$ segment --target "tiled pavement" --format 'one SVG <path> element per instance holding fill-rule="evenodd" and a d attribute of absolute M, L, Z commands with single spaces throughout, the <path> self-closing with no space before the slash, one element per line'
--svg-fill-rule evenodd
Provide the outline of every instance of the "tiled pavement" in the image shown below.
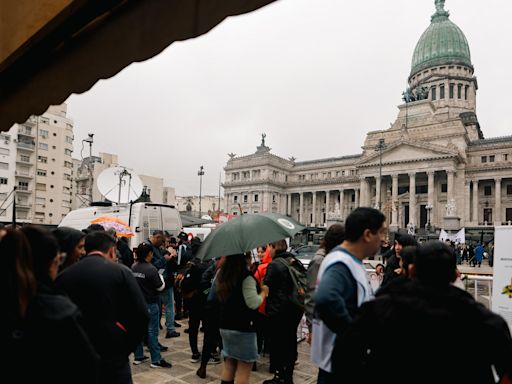
<path fill-rule="evenodd" d="M 161 331 L 160 341 L 163 345 L 168 346 L 169 350 L 161 355 L 168 361 L 172 363 L 173 367 L 169 369 L 159 368 L 150 368 L 148 361 L 137 366 L 132 365 L 132 373 L 135 384 L 201 384 L 220 383 L 220 376 L 222 368 L 222 364 L 212 365 L 208 365 L 207 370 L 207 376 L 204 380 L 195 375 L 200 363 L 190 363 L 191 354 L 188 342 L 188 335 L 182 331 L 188 326 L 187 321 L 180 321 L 182 327 L 176 330 L 182 334 L 179 338 L 165 339 L 165 332 Z M 298 363 L 295 368 L 294 379 L 294 384 L 307 384 L 316 383 L 317 369 L 311 363 L 309 359 L 309 346 L 305 341 L 300 343 L 298 347 L 299 353 Z M 257 372 L 251 372 L 250 383 L 261 383 L 262 381 L 272 377 L 272 374 L 268 373 L 268 355 L 260 357 L 258 364 L 258 368 Z M 202 333 L 200 333 L 199 346 L 200 350 L 202 346 Z M 145 349 L 145 354 L 149 356 L 149 352 Z"/>

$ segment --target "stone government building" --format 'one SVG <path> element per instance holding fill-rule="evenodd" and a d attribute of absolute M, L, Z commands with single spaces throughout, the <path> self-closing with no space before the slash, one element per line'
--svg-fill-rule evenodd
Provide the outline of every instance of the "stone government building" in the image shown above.
<path fill-rule="evenodd" d="M 476 94 L 478 85 L 471 59 L 469 45 L 462 31 L 449 18 L 449 14 L 444 8 L 445 0 L 435 0 L 436 11 L 430 25 L 420 38 L 414 51 L 408 89 L 404 93 L 404 104 L 400 105 L 397 119 L 388 130 L 368 132 L 361 154 L 299 162 L 293 158 L 285 159 L 271 153 L 263 134 L 261 144 L 253 155 L 237 157 L 232 153 L 225 167 L 225 198 L 228 212 L 234 214 L 265 212 L 277 212 L 289 215 L 306 225 L 321 226 L 333 218 L 342 220 L 357 206 L 380 207 L 388 218 L 391 230 L 409 228 L 421 233 L 426 228 L 455 230 L 462 227 L 479 231 L 512 222 L 512 136 L 484 139 L 476 113 Z"/>

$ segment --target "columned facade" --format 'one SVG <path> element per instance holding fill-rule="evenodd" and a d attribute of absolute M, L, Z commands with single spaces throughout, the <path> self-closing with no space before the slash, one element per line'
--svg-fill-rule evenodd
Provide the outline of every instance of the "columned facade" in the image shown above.
<path fill-rule="evenodd" d="M 345 219 L 356 207 L 378 207 L 387 217 L 391 230 L 409 230 L 419 234 L 430 234 L 445 228 L 448 218 L 466 228 L 480 229 L 495 225 L 512 223 L 512 136 L 485 139 L 476 115 L 476 93 L 478 89 L 468 43 L 459 27 L 452 22 L 443 2 L 436 2 L 436 8 L 429 27 L 419 40 L 413 54 L 411 71 L 408 75 L 408 88 L 404 93 L 404 103 L 399 105 L 396 119 L 389 128 L 368 132 L 359 154 L 307 161 L 297 161 L 293 158 L 288 159 L 272 154 L 265 144 L 265 135 L 254 154 L 238 157 L 232 155 L 225 168 L 225 193 L 229 213 L 239 212 L 239 203 L 243 212 L 283 212 L 307 225 L 325 225 L 329 215 Z"/>

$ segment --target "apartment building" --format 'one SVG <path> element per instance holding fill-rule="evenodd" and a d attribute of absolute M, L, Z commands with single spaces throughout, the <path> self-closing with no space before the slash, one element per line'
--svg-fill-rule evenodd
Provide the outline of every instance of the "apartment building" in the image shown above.
<path fill-rule="evenodd" d="M 67 108 L 66 103 L 58 106 L 52 106 L 41 116 L 31 116 L 24 124 L 16 124 L 6 133 L 0 135 L 0 222 L 12 222 L 12 207 L 14 199 L 16 203 L 16 219 L 20 222 L 55 225 L 59 224 L 61 220 L 71 209 L 71 182 L 73 175 L 72 157 L 73 147 L 73 121 L 67 117 Z"/>

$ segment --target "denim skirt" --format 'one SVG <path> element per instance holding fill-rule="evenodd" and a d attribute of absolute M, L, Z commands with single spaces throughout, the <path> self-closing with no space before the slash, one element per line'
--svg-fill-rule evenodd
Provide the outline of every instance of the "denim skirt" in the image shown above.
<path fill-rule="evenodd" d="M 257 339 L 256 332 L 246 332 L 224 329 L 220 329 L 223 345 L 222 356 L 225 358 L 230 358 L 251 363 L 257 361 L 259 357 L 257 349 Z"/>

